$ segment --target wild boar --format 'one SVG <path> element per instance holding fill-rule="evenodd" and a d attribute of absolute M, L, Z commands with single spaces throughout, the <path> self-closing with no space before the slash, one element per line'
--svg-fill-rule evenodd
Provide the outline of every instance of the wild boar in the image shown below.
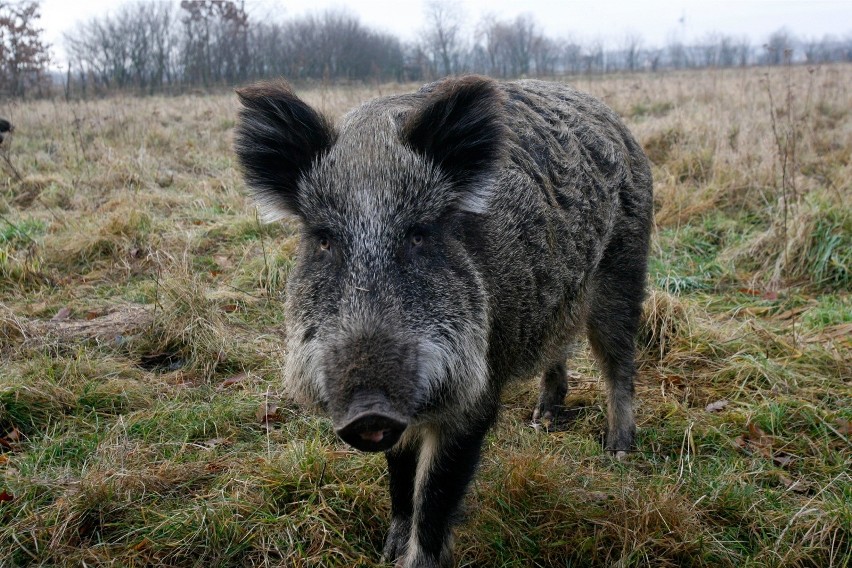
<path fill-rule="evenodd" d="M 565 364 L 570 343 L 583 330 L 603 371 L 608 395 L 607 451 L 628 452 L 634 441 L 635 339 L 641 316 L 652 215 L 652 179 L 646 155 L 614 112 L 594 98 L 561 84 L 537 81 L 500 82 L 469 75 L 430 84 L 415 93 L 376 99 L 348 112 L 337 126 L 297 97 L 285 83 L 260 83 L 237 91 L 242 104 L 234 146 L 247 183 L 269 220 L 295 216 L 301 231 L 298 261 L 287 282 L 286 389 L 296 398 L 328 413 L 340 438 L 360 450 L 386 453 L 392 514 L 383 557 L 405 568 L 452 566 L 452 523 L 478 465 L 482 440 L 497 417 L 501 390 L 510 382 L 542 374 L 540 400 L 533 417 L 552 417 L 564 400 L 568 388 Z"/>

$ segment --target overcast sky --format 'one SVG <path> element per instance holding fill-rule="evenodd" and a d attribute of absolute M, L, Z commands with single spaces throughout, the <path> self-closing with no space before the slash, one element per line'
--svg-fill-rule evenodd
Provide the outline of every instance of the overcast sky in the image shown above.
<path fill-rule="evenodd" d="M 843 37 L 852 34 L 852 0 L 635 0 L 629 1 L 595 0 L 457 0 L 471 32 L 482 16 L 490 12 L 500 18 L 512 18 L 521 13 L 531 13 L 547 34 L 556 37 L 572 36 L 580 41 L 599 38 L 614 46 L 628 33 L 639 33 L 647 46 L 663 46 L 672 35 L 688 42 L 715 31 L 750 38 L 753 43 L 763 42 L 772 31 L 785 26 L 800 37 L 813 38 L 831 34 Z M 251 15 L 261 19 L 285 18 L 330 8 L 342 8 L 360 16 L 363 23 L 396 34 L 404 40 L 414 39 L 423 26 L 424 0 L 352 0 L 345 2 L 338 0 L 246 0 L 246 7 Z M 58 59 L 63 59 L 62 34 L 79 21 L 105 15 L 123 3 L 119 0 L 42 0 L 42 25 Z"/>

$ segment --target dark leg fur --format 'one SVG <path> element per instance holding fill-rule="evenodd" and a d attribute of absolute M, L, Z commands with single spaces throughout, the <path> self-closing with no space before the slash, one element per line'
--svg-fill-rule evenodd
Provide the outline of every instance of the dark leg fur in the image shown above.
<path fill-rule="evenodd" d="M 568 391 L 567 372 L 565 362 L 561 361 L 554 364 L 546 371 L 542 377 L 540 391 L 540 396 L 538 404 L 533 414 L 533 420 L 551 420 L 555 418 L 563 404 Z"/>
<path fill-rule="evenodd" d="M 452 530 L 458 516 L 460 505 L 475 472 L 480 458 L 481 446 L 485 430 L 466 433 L 448 440 L 441 440 L 431 465 L 421 482 L 415 507 L 414 540 L 417 544 L 415 550 L 408 550 L 406 568 L 426 568 L 449 567 L 453 566 L 452 545 Z"/>
<path fill-rule="evenodd" d="M 418 447 L 408 447 L 387 452 L 386 457 L 388 465 L 392 517 L 382 556 L 384 561 L 391 562 L 403 557 L 406 552 L 411 529 L 413 509 L 414 492 Z"/>
<path fill-rule="evenodd" d="M 635 353 L 635 338 L 640 324 L 644 294 L 647 239 L 626 237 L 612 242 L 604 256 L 595 279 L 595 287 L 588 320 L 588 336 L 594 353 L 602 369 L 608 393 L 608 428 L 605 449 L 616 453 L 629 451 L 634 444 L 635 426 L 633 410 L 634 382 L 636 372 Z"/>
<path fill-rule="evenodd" d="M 393 518 L 384 551 L 385 560 L 398 562 L 394 565 L 406 568 L 450 568 L 453 564 L 452 543 L 454 523 L 458 520 L 460 506 L 479 463 L 482 441 L 497 414 L 494 407 L 492 416 L 467 425 L 467 429 L 453 432 L 426 430 L 421 437 L 418 448 L 408 448 L 386 454 L 389 466 Z"/>

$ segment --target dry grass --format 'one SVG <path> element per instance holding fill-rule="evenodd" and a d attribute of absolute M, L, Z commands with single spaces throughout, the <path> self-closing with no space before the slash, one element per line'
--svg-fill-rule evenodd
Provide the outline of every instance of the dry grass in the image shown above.
<path fill-rule="evenodd" d="M 72 102 L 2 103 L 0 111 L 19 127 L 8 154 L 21 178 L 0 164 L 0 565 L 375 566 L 389 510 L 382 457 L 353 452 L 336 439 L 327 421 L 305 413 L 279 397 L 283 293 L 298 238 L 292 225 L 262 226 L 245 197 L 230 148 L 237 102 L 229 95 Z M 487 441 L 481 473 L 467 502 L 467 522 L 458 529 L 459 563 L 464 566 L 849 566 L 852 562 L 852 298 L 852 187 L 852 66 L 728 71 L 581 79 L 576 86 L 599 95 L 625 116 L 655 165 L 657 225 L 640 359 L 638 451 L 625 463 L 614 463 L 600 451 L 604 399 L 594 365 L 584 351 L 573 364 L 570 408 L 549 433 L 529 427 L 536 381 L 514 386 L 505 396 L 503 417 Z M 370 96 L 411 89 L 411 85 L 307 90 L 305 98 L 335 116 Z"/>

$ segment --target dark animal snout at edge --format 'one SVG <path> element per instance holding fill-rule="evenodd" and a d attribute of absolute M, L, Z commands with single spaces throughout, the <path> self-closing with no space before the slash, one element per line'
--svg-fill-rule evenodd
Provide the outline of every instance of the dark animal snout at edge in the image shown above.
<path fill-rule="evenodd" d="M 339 422 L 340 426 L 336 426 L 335 430 L 339 437 L 348 444 L 361 451 L 373 452 L 386 451 L 395 445 L 408 425 L 408 420 L 403 416 L 394 410 L 386 396 L 380 392 L 372 391 L 359 393 L 353 398 L 345 415 Z"/>

